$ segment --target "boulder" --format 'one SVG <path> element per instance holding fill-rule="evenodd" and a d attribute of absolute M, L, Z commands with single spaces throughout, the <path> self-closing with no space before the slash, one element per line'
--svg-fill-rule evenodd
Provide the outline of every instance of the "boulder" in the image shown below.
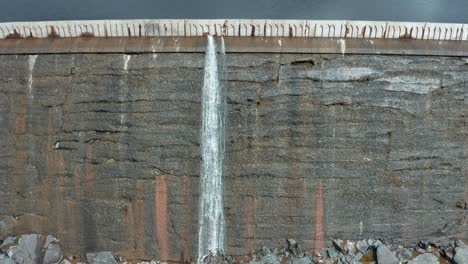
<path fill-rule="evenodd" d="M 439 264 L 439 262 L 438 258 L 434 255 L 430 253 L 426 253 L 418 256 L 412 260 L 408 261 L 408 264 Z"/>
<path fill-rule="evenodd" d="M 293 239 L 287 239 L 287 246 L 288 250 L 293 256 L 298 257 L 302 257 L 302 253 L 301 252 L 297 241 Z"/>
<path fill-rule="evenodd" d="M 12 237 L 10 236 L 6 238 L 5 239 L 0 245 L 0 250 L 5 252 L 9 249 L 8 248 L 16 244 L 16 237 Z"/>
<path fill-rule="evenodd" d="M 111 252 L 109 251 L 103 251 L 105 252 L 91 253 L 86 254 L 87 262 L 90 264 L 117 264 L 117 262 L 115 258 Z"/>
<path fill-rule="evenodd" d="M 313 260 L 308 256 L 304 256 L 306 257 L 299 258 L 295 258 L 290 262 L 293 264 L 313 264 Z"/>
<path fill-rule="evenodd" d="M 276 255 L 272 254 L 269 255 L 263 256 L 262 256 L 259 261 L 255 261 L 253 260 L 248 263 L 250 264 L 280 264 L 280 263 Z"/>
<path fill-rule="evenodd" d="M 2 254 L 1 256 L 0 254 L 0 264 L 16 264 L 15 261 L 10 258 L 6 255 Z"/>
<path fill-rule="evenodd" d="M 368 244 L 365 240 L 361 240 L 356 243 L 356 248 L 361 252 L 364 254 L 367 252 L 368 248 Z"/>
<path fill-rule="evenodd" d="M 468 263 L 468 247 L 464 245 L 463 246 L 459 246 L 455 248 L 455 254 L 453 258 L 453 262 L 457 264 L 464 264 Z"/>
<path fill-rule="evenodd" d="M 399 261 L 395 254 L 391 251 L 383 244 L 382 244 L 378 246 L 376 251 L 377 259 L 377 263 L 380 264 L 399 264 Z"/>
<path fill-rule="evenodd" d="M 36 234 L 27 234 L 21 236 L 18 240 L 16 245 L 9 247 L 7 251 L 8 256 L 16 262 L 26 264 L 34 264 L 41 263 L 46 264 L 57 263 L 61 260 L 62 256 L 61 250 L 59 245 L 59 241 L 55 237 Z M 47 256 L 47 259 L 44 258 Z"/>

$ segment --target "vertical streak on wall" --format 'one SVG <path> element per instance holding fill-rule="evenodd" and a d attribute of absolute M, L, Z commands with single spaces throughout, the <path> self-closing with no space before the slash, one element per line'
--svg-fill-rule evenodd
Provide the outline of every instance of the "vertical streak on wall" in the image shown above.
<path fill-rule="evenodd" d="M 38 56 L 39 55 L 29 55 L 28 58 L 29 71 L 28 82 L 28 92 L 32 99 L 34 97 L 33 94 L 33 73 L 36 60 Z"/>
<path fill-rule="evenodd" d="M 320 249 L 324 248 L 324 218 L 323 197 L 323 191 L 322 180 L 319 180 L 315 196 L 315 222 L 314 243 L 314 251 L 316 252 Z"/>
<path fill-rule="evenodd" d="M 156 235 L 159 248 L 159 259 L 164 260 L 169 260 L 168 234 L 168 225 L 167 202 L 167 187 L 166 176 L 157 176 L 155 182 L 155 217 Z"/>

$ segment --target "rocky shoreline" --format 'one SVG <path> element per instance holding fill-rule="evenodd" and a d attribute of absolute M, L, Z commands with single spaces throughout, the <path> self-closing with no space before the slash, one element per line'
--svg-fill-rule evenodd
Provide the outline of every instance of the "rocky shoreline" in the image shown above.
<path fill-rule="evenodd" d="M 330 264 L 334 263 L 343 264 L 396 264 L 400 263 L 415 264 L 468 264 L 468 246 L 462 240 L 446 239 L 437 242 L 421 241 L 414 246 L 408 247 L 383 241 L 378 239 L 353 240 L 333 240 L 330 247 L 316 251 L 312 253 L 301 248 L 300 244 L 295 239 L 287 239 L 285 247 L 272 250 L 265 246 L 261 250 L 255 251 L 247 256 L 239 257 L 224 256 L 223 254 L 211 254 L 204 257 L 203 262 L 209 264 L 223 263 L 228 264 L 242 263 L 257 264 L 312 264 L 319 263 Z M 50 264 L 54 263 L 67 264 L 78 263 L 101 264 L 131 264 L 135 263 L 144 264 L 161 264 L 166 262 L 155 260 L 128 260 L 118 256 L 109 251 L 87 253 L 86 256 L 65 256 L 61 248 L 59 240 L 51 235 L 26 234 L 18 236 L 0 239 L 0 264 L 10 264 L 21 263 L 30 264 L 37 263 Z"/>

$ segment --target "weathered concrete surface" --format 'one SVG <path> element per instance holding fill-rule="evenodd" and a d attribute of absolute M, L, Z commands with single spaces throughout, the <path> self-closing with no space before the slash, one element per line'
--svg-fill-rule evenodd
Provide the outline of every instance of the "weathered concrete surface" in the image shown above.
<path fill-rule="evenodd" d="M 468 64 L 464 58 L 431 57 L 264 54 L 228 54 L 229 96 L 229 175 L 226 181 L 227 254 L 243 254 L 264 244 L 272 248 L 284 245 L 284 238 L 294 238 L 309 250 L 333 238 L 343 239 L 377 237 L 413 242 L 424 238 L 453 236 L 466 239 L 468 235 L 466 222 L 468 194 L 467 146 Z M 195 257 L 198 215 L 198 202 L 200 102 L 203 71 L 203 54 L 160 53 L 139 55 L 107 54 L 85 54 L 24 56 L 16 55 L 0 56 L 0 231 L 0 235 L 36 232 L 52 234 L 61 240 L 66 255 L 111 250 L 127 257 L 145 258 L 150 256 L 166 260 L 184 260 Z"/>
<path fill-rule="evenodd" d="M 271 37 L 224 37 L 226 52 L 233 53 L 285 53 L 344 54 L 413 55 L 446 56 L 468 56 L 468 41 L 405 39 L 332 38 Z M 7 39 L 0 41 L 0 54 L 5 55 L 14 54 L 42 54 L 73 53 L 145 53 L 204 52 L 206 47 L 206 37 L 140 37 L 136 38 L 122 37 L 102 38 L 83 37 L 77 38 Z"/>

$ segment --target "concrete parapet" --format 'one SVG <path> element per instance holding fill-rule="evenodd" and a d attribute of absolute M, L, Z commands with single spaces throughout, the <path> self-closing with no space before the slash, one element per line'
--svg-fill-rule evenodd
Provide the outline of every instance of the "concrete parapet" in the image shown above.
<path fill-rule="evenodd" d="M 219 36 L 240 37 L 300 37 L 323 38 L 356 38 L 379 39 L 413 39 L 436 40 L 468 40 L 468 25 L 464 24 L 398 22 L 370 21 L 324 20 L 303 20 L 219 19 L 200 20 L 194 19 L 151 19 L 141 20 L 105 20 L 20 22 L 14 22 L 0 23 L 0 39 L 15 38 L 39 38 L 112 37 L 164 37 L 168 36 L 187 37 L 202 36 L 207 34 Z"/>

